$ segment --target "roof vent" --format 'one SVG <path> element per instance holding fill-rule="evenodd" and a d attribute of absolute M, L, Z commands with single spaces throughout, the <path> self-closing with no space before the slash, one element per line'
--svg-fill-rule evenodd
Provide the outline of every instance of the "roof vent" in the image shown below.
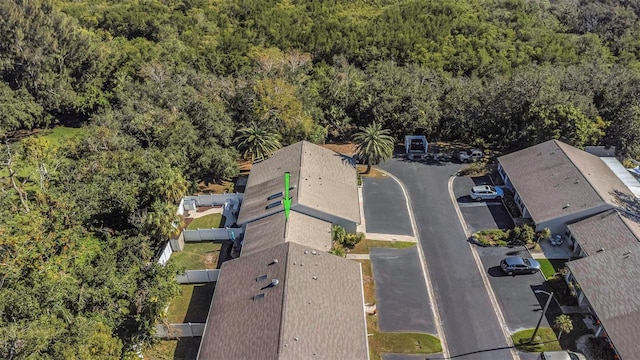
<path fill-rule="evenodd" d="M 267 264 L 269 265 L 273 265 L 278 263 L 278 259 L 273 259 L 271 263 Z"/>
<path fill-rule="evenodd" d="M 311 252 L 312 255 L 317 255 L 318 254 L 317 251 L 313 250 Z"/>
<path fill-rule="evenodd" d="M 628 258 L 631 254 L 633 252 L 629 251 L 627 253 L 626 251 L 623 255 L 623 258 Z"/>
<path fill-rule="evenodd" d="M 253 299 L 254 301 L 259 300 L 260 300 L 264 299 L 265 295 L 264 293 L 260 293 L 255 295 L 254 294 Z"/>
<path fill-rule="evenodd" d="M 256 281 L 259 282 L 267 279 L 267 275 L 265 274 L 263 275 L 261 275 L 256 278 Z"/>
<path fill-rule="evenodd" d="M 271 284 L 270 282 L 270 286 L 274 287 L 275 286 L 279 284 L 279 280 L 277 279 L 272 279 Z"/>
<path fill-rule="evenodd" d="M 596 251 L 598 252 L 604 252 L 605 250 L 605 248 L 600 248 L 600 249 Z"/>
<path fill-rule="evenodd" d="M 563 208 L 564 209 L 566 209 L 570 207 L 570 203 L 569 205 L 568 203 L 564 205 Z"/>
<path fill-rule="evenodd" d="M 304 252 L 305 255 L 309 253 L 306 249 Z"/>
<path fill-rule="evenodd" d="M 312 278 L 313 280 L 317 280 L 317 276 L 313 276 Z"/>

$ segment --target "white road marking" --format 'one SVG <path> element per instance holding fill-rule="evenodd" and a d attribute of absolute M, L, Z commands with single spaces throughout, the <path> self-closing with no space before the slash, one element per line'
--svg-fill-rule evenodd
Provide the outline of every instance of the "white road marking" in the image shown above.
<path fill-rule="evenodd" d="M 473 256 L 484 284 L 486 290 L 493 307 L 504 336 L 509 346 L 511 346 L 511 353 L 514 360 L 520 360 L 519 354 L 516 351 L 510 335 L 510 333 L 500 306 L 497 300 L 497 298 L 490 284 L 487 274 L 486 274 L 478 253 L 474 246 L 469 243 L 468 245 L 471 250 Z M 457 175 L 455 174 L 450 177 L 448 184 L 448 188 L 450 197 L 456 211 L 457 215 L 465 233 L 466 238 L 469 239 L 471 234 L 460 210 L 453 191 L 453 182 Z"/>
<path fill-rule="evenodd" d="M 417 243 L 417 247 L 420 259 L 420 262 L 426 287 L 427 287 L 429 298 L 436 328 L 437 334 L 440 339 L 441 343 L 443 358 L 448 359 L 450 355 L 440 315 L 435 299 L 436 299 L 434 291 L 431 285 L 431 280 L 422 247 L 419 240 L 419 235 L 412 208 L 408 198 L 407 192 L 402 182 L 393 175 L 383 170 L 379 169 L 382 172 L 396 181 L 400 186 L 404 196 L 413 232 Z"/>

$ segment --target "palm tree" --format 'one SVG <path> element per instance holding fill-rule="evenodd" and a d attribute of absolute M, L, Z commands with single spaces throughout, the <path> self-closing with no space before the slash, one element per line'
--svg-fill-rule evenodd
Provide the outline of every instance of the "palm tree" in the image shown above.
<path fill-rule="evenodd" d="M 568 315 L 562 314 L 555 318 L 553 326 L 555 329 L 559 331 L 558 341 L 559 341 L 562 334 L 565 333 L 569 333 L 573 331 L 573 324 L 572 319 Z"/>
<path fill-rule="evenodd" d="M 279 139 L 279 134 L 273 131 L 269 128 L 252 121 L 248 126 L 238 130 L 239 135 L 235 140 L 238 144 L 238 149 L 244 159 L 248 159 L 252 161 L 256 159 L 262 159 L 272 154 L 282 146 Z"/>
<path fill-rule="evenodd" d="M 390 134 L 390 129 L 382 129 L 381 125 L 377 123 L 374 123 L 366 127 L 360 127 L 358 133 L 354 134 L 353 139 L 356 144 L 356 154 L 363 162 L 367 164 L 366 174 L 370 172 L 372 164 L 378 164 L 381 160 L 385 160 L 391 158 L 393 153 L 395 142 L 394 138 Z"/>

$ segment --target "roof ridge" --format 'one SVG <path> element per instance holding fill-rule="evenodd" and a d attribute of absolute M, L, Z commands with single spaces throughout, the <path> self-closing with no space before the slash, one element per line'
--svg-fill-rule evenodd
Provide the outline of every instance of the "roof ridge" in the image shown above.
<path fill-rule="evenodd" d="M 287 279 L 289 270 L 288 261 L 291 249 L 291 242 L 285 242 L 286 250 L 284 254 L 285 259 L 283 259 L 284 273 L 283 279 L 281 279 L 283 290 L 282 301 L 282 305 L 280 308 L 280 320 L 278 332 L 278 344 L 277 353 L 279 359 L 283 346 L 283 335 L 285 320 L 286 313 L 285 309 L 287 305 L 286 299 L 287 297 L 287 291 L 288 283 Z"/>
<path fill-rule="evenodd" d="M 564 146 L 570 147 L 584 153 L 584 155 L 596 157 L 595 155 L 587 153 L 583 150 L 573 146 L 565 143 L 556 139 L 552 139 L 558 147 L 569 160 L 573 166 L 577 169 L 581 176 L 583 177 L 598 196 L 603 203 L 608 203 L 604 196 L 603 196 L 599 190 L 589 179 L 584 173 L 581 168 L 577 165 L 573 158 L 567 153 L 563 147 Z"/>
<path fill-rule="evenodd" d="M 300 164 L 298 172 L 298 177 L 296 185 L 295 183 L 296 189 L 296 204 L 300 203 L 302 187 L 301 185 L 303 174 L 303 169 L 305 169 L 304 165 L 304 157 L 305 145 L 306 141 L 302 139 L 301 143 L 301 147 L 299 163 Z"/>

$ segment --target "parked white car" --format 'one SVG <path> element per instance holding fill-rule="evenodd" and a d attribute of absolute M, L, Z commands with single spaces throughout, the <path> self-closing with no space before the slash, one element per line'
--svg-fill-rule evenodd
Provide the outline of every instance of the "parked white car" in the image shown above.
<path fill-rule="evenodd" d="M 504 191 L 499 187 L 488 185 L 484 185 L 480 186 L 476 186 L 471 189 L 470 196 L 473 200 L 479 201 L 484 200 L 490 200 L 495 199 L 500 200 L 504 195 Z"/>
<path fill-rule="evenodd" d="M 484 154 L 481 150 L 477 149 L 470 149 L 472 150 L 467 150 L 459 152 L 458 159 L 459 157 L 460 162 L 464 163 L 473 162 L 477 161 L 483 158 Z"/>
<path fill-rule="evenodd" d="M 554 351 L 544 352 L 539 355 L 538 360 L 586 360 L 585 356 L 581 354 L 566 350 L 567 351 Z"/>

